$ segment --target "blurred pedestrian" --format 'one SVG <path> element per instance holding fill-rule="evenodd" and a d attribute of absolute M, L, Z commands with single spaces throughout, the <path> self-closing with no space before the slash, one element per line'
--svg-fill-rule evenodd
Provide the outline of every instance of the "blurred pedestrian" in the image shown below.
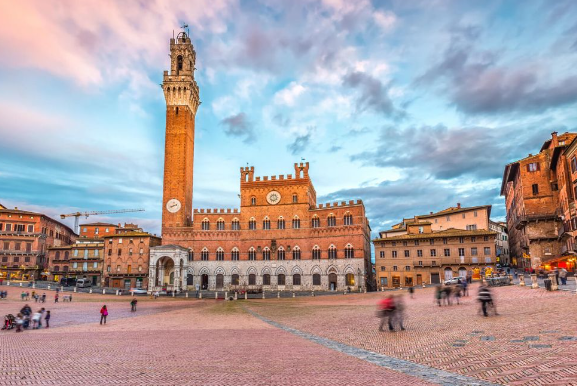
<path fill-rule="evenodd" d="M 438 284 L 435 288 L 435 298 L 438 305 L 439 306 L 441 306 L 442 294 L 442 288 L 441 284 Z"/>
<path fill-rule="evenodd" d="M 40 319 L 42 315 L 39 309 L 38 311 L 33 314 L 32 319 L 32 328 L 34 329 L 38 329 L 40 326 Z"/>
<path fill-rule="evenodd" d="M 200 285 L 197 282 L 195 287 L 196 289 L 196 298 L 200 297 L 199 296 Z"/>
<path fill-rule="evenodd" d="M 49 323 L 51 316 L 50 312 L 48 309 L 46 312 L 46 315 L 44 319 L 46 324 L 46 328 L 49 328 Z"/>
<path fill-rule="evenodd" d="M 101 326 L 103 323 L 103 321 L 105 325 L 106 324 L 106 320 L 108 315 L 108 311 L 106 305 L 103 305 L 103 306 L 100 311 L 101 316 L 100 321 Z"/>
<path fill-rule="evenodd" d="M 45 303 L 46 297 L 46 293 L 43 293 L 41 298 L 41 302 L 44 303 Z"/>
<path fill-rule="evenodd" d="M 16 328 L 16 332 L 22 332 L 23 322 L 24 324 L 24 318 L 22 314 L 20 313 L 18 313 L 15 319 Z"/>
<path fill-rule="evenodd" d="M 384 327 L 385 322 L 388 322 L 388 326 L 390 331 L 395 331 L 392 324 L 392 320 L 395 308 L 395 304 L 394 299 L 392 295 L 388 295 L 378 303 L 378 315 L 381 319 L 379 327 L 379 331 L 384 331 L 383 327 Z"/>
<path fill-rule="evenodd" d="M 55 295 L 55 303 L 58 303 L 59 299 L 59 295 L 57 291 Z"/>
<path fill-rule="evenodd" d="M 136 311 L 137 299 L 135 298 L 134 297 L 130 303 L 131 305 L 131 312 L 135 312 Z"/>
<path fill-rule="evenodd" d="M 559 276 L 562 285 L 566 285 L 567 283 L 567 275 L 568 273 L 566 269 L 564 268 L 562 268 L 559 272 Z"/>
<path fill-rule="evenodd" d="M 392 325 L 394 330 L 394 326 L 398 324 L 401 330 L 405 330 L 404 325 L 403 327 L 404 315 L 405 305 L 403 299 L 401 295 L 398 295 L 394 300 L 394 308 L 392 318 L 393 316 L 393 321 Z"/>
<path fill-rule="evenodd" d="M 410 295 L 410 298 L 413 299 L 414 297 L 414 290 L 415 292 L 414 286 L 410 286 L 408 290 Z"/>
<path fill-rule="evenodd" d="M 40 315 L 41 313 L 38 325 L 40 327 L 42 327 L 42 319 L 44 316 L 45 312 L 45 308 L 41 308 L 40 311 Z"/>
<path fill-rule="evenodd" d="M 491 293 L 488 287 L 484 281 L 479 288 L 478 296 L 478 300 L 481 304 L 481 308 L 483 315 L 483 316 L 488 317 L 487 306 L 490 303 L 492 303 L 492 298 Z"/>

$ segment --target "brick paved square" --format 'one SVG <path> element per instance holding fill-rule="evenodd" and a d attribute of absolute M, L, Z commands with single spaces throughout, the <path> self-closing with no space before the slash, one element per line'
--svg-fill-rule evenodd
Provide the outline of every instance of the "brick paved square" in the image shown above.
<path fill-rule="evenodd" d="M 138 310 L 134 313 L 130 311 L 130 296 L 76 294 L 72 303 L 29 303 L 34 311 L 41 305 L 52 312 L 51 328 L 19 332 L 0 331 L 0 385 L 90 385 L 94 384 L 161 385 L 372 385 L 474 384 L 477 379 L 484 384 L 539 385 L 577 385 L 577 328 L 574 294 L 563 292 L 554 293 L 520 287 L 503 287 L 494 289 L 499 315 L 487 318 L 478 315 L 473 293 L 459 305 L 439 307 L 433 303 L 432 289 L 418 290 L 414 299 L 405 298 L 407 309 L 407 332 L 378 332 L 374 306 L 383 293 L 336 295 L 310 298 L 253 300 L 230 302 L 206 300 L 139 297 Z M 20 300 L 16 289 L 9 289 L 9 299 L 0 301 L 0 314 L 17 312 L 25 303 Z M 107 304 L 110 313 L 107 325 L 98 324 L 101 304 Z"/>

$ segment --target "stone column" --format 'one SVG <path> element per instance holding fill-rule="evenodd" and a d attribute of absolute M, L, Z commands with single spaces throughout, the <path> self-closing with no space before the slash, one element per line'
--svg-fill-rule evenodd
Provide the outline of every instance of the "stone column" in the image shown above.
<path fill-rule="evenodd" d="M 159 266 L 158 270 L 158 274 L 159 278 L 158 283 L 159 286 L 162 287 L 164 283 L 164 266 Z"/>
<path fill-rule="evenodd" d="M 551 289 L 553 291 L 559 290 L 558 289 L 558 284 L 556 279 L 556 275 L 554 273 L 550 273 L 549 275 L 548 273 L 548 278 L 550 279 L 552 284 Z"/>
<path fill-rule="evenodd" d="M 150 265 L 149 268 L 149 279 L 148 284 L 149 282 L 148 288 L 149 286 L 148 291 L 149 293 L 155 290 L 156 284 L 156 266 L 154 265 Z"/>
<path fill-rule="evenodd" d="M 174 285 L 174 290 L 176 291 L 180 290 L 180 281 L 181 277 L 180 272 L 180 264 L 175 264 L 174 269 L 174 282 L 173 287 Z"/>
<path fill-rule="evenodd" d="M 531 287 L 532 289 L 536 289 L 539 288 L 538 284 L 537 275 L 535 274 L 531 274 L 532 285 Z"/>

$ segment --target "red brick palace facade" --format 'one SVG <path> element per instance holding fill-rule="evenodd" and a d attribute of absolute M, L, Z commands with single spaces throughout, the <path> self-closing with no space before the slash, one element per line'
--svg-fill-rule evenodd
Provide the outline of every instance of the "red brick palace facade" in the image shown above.
<path fill-rule="evenodd" d="M 253 166 L 240 169 L 240 209 L 192 209 L 192 197 L 195 117 L 199 102 L 199 90 L 194 77 L 195 52 L 188 36 L 183 32 L 170 42 L 171 70 L 164 73 L 163 88 L 167 105 L 162 232 L 162 246 L 151 248 L 149 272 L 149 290 L 165 287 L 179 289 L 199 285 L 206 289 L 231 289 L 242 286 L 274 290 L 342 290 L 346 288 L 364 288 L 371 279 L 370 250 L 370 229 L 363 203 L 359 200 L 317 204 L 316 193 L 310 176 L 308 163 L 294 164 L 294 174 L 255 178 Z"/>

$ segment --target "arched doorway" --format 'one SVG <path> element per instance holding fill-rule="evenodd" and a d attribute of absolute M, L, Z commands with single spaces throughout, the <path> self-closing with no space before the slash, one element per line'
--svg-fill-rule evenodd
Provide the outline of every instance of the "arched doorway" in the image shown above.
<path fill-rule="evenodd" d="M 460 267 L 458 271 L 459 273 L 459 277 L 464 278 L 462 279 L 466 279 L 467 275 L 467 269 L 463 267 Z"/>
<path fill-rule="evenodd" d="M 353 286 L 355 285 L 355 281 L 354 274 L 352 273 L 347 273 L 346 276 L 346 285 L 349 286 Z"/>
<path fill-rule="evenodd" d="M 224 285 L 224 275 L 222 274 L 217 274 L 216 277 L 216 289 L 222 289 Z"/>
<path fill-rule="evenodd" d="M 445 280 L 449 280 L 453 278 L 453 272 L 451 268 L 448 267 L 444 269 L 444 276 Z"/>
<path fill-rule="evenodd" d="M 336 273 L 331 273 L 328 275 L 329 289 L 329 290 L 334 291 L 338 290 L 337 289 L 337 277 Z"/>
<path fill-rule="evenodd" d="M 201 275 L 202 289 L 204 290 L 208 290 L 209 278 L 208 274 L 203 274 Z"/>

